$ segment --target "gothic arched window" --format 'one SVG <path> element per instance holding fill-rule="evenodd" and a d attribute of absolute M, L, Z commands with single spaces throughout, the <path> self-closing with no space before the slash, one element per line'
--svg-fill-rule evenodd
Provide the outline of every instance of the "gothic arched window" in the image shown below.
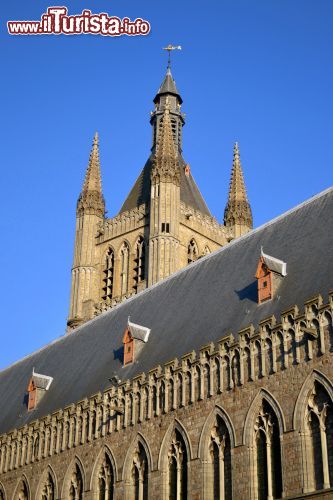
<path fill-rule="evenodd" d="M 142 236 L 140 236 L 136 244 L 135 250 L 134 265 L 134 283 L 133 287 L 136 293 L 138 291 L 138 287 L 141 282 L 145 280 L 145 247 L 144 240 Z"/>
<path fill-rule="evenodd" d="M 209 453 L 211 466 L 212 488 L 213 493 L 212 498 L 215 500 L 231 500 L 232 496 L 231 465 L 231 449 L 229 432 L 222 418 L 217 415 L 216 420 L 211 432 L 209 447 Z"/>
<path fill-rule="evenodd" d="M 48 473 L 47 478 L 44 484 L 41 494 L 41 500 L 54 500 L 55 498 L 55 487 L 53 479 L 50 473 Z"/>
<path fill-rule="evenodd" d="M 120 253 L 121 269 L 120 284 L 121 282 L 121 296 L 122 296 L 128 293 L 129 271 L 129 248 L 128 243 L 124 242 L 121 249 Z"/>
<path fill-rule="evenodd" d="M 83 496 L 83 480 L 81 471 L 77 463 L 75 466 L 72 473 L 70 477 L 69 496 L 69 500 L 82 500 Z"/>
<path fill-rule="evenodd" d="M 104 458 L 104 459 L 100 466 L 98 474 L 98 500 L 113 500 L 114 484 L 114 476 L 113 469 L 110 458 L 106 452 Z"/>
<path fill-rule="evenodd" d="M 267 401 L 263 400 L 262 404 L 255 422 L 254 429 L 254 446 L 256 454 L 255 461 L 257 484 L 257 496 L 258 500 L 267 500 L 267 498 L 280 498 L 282 493 L 281 451 L 280 446 L 280 434 L 278 421 L 274 411 Z"/>
<path fill-rule="evenodd" d="M 187 453 L 184 440 L 179 431 L 176 428 L 173 434 L 168 454 L 168 478 L 169 500 L 187 500 Z"/>
<path fill-rule="evenodd" d="M 103 271 L 102 295 L 102 300 L 105 301 L 111 300 L 113 296 L 113 289 L 114 267 L 114 253 L 111 247 L 106 254 Z"/>
<path fill-rule="evenodd" d="M 134 452 L 131 474 L 132 498 L 136 500 L 148 500 L 148 462 L 146 454 L 144 448 L 139 442 Z"/>
<path fill-rule="evenodd" d="M 333 436 L 333 404 L 328 394 L 324 388 L 320 383 L 315 382 L 313 389 L 308 399 L 307 410 L 305 418 L 306 420 L 305 432 L 306 436 L 306 443 L 309 459 L 309 464 L 307 474 L 309 485 L 309 491 L 314 490 L 327 489 L 333 486 L 333 452 L 332 448 Z"/>
<path fill-rule="evenodd" d="M 192 239 L 189 244 L 188 247 L 188 264 L 189 264 L 197 260 L 199 256 L 198 248 L 196 243 L 194 239 Z"/>
<path fill-rule="evenodd" d="M 15 496 L 15 500 L 29 500 L 29 496 L 27 484 L 26 484 L 25 480 L 22 479 L 17 490 L 17 495 Z"/>

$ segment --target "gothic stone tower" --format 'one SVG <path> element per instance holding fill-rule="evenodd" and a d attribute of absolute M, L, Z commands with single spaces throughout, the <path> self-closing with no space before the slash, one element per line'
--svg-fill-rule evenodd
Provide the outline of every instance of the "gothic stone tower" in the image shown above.
<path fill-rule="evenodd" d="M 112 218 L 105 218 L 105 206 L 102 191 L 97 133 L 95 137 L 83 187 L 77 203 L 76 231 L 68 328 L 72 329 L 123 300 L 166 277 L 194 261 L 226 244 L 232 239 L 248 232 L 252 227 L 251 209 L 247 198 L 237 144 L 235 148 L 228 203 L 224 215 L 224 224 L 220 224 L 211 214 L 193 178 L 190 167 L 182 157 L 182 129 L 185 124 L 184 115 L 181 110 L 182 100 L 168 65 L 165 77 L 154 99 L 155 109 L 151 114 L 152 136 L 151 154 L 118 214 Z"/>

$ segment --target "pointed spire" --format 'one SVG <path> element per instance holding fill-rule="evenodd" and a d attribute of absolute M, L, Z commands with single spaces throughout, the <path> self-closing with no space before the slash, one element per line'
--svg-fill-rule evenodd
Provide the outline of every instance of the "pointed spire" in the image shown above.
<path fill-rule="evenodd" d="M 154 160 L 154 166 L 152 170 L 152 178 L 158 176 L 162 179 L 167 180 L 175 180 L 178 185 L 180 182 L 180 169 L 178 160 L 178 156 L 175 145 L 174 140 L 170 116 L 170 109 L 168 100 L 167 100 L 159 137 L 156 148 Z"/>
<path fill-rule="evenodd" d="M 179 104 L 182 104 L 182 99 L 177 89 L 175 81 L 172 76 L 171 69 L 169 65 L 168 65 L 165 77 L 154 99 L 154 103 L 157 103 L 160 97 L 161 96 L 167 94 L 171 94 L 177 97 L 179 101 Z"/>
<path fill-rule="evenodd" d="M 229 192 L 228 201 L 224 215 L 224 222 L 226 226 L 235 227 L 235 235 L 238 236 L 247 232 L 251 229 L 253 225 L 251 208 L 247 197 L 240 157 L 238 143 L 236 142 L 234 146 L 233 158 L 233 162 Z"/>
<path fill-rule="evenodd" d="M 84 212 L 104 216 L 105 210 L 105 204 L 102 192 L 102 188 L 99 153 L 99 143 L 98 134 L 96 131 L 94 138 L 91 152 L 83 186 L 82 191 L 78 199 L 77 210 L 80 214 Z"/>

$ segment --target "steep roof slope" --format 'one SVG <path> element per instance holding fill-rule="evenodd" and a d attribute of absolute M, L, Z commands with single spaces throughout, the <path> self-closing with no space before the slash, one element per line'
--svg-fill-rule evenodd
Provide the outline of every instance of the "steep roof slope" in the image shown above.
<path fill-rule="evenodd" d="M 249 233 L 212 254 L 200 260 L 80 327 L 76 330 L 0 372 L 0 396 L 2 404 L 0 415 L 0 433 L 5 432 L 93 394 L 110 386 L 108 379 L 115 373 L 124 380 L 188 352 L 212 341 L 219 340 L 231 331 L 236 338 L 238 331 L 251 323 L 256 324 L 274 313 L 278 319 L 281 312 L 297 303 L 301 307 L 305 300 L 321 292 L 325 299 L 333 284 L 333 187 L 322 193 L 260 228 Z M 287 275 L 283 280 L 277 297 L 261 305 L 257 304 L 255 274 L 261 246 L 267 254 L 283 260 L 287 265 Z M 141 351 L 136 362 L 126 367 L 122 367 L 122 339 L 129 315 L 134 323 L 151 328 L 149 339 Z M 28 413 L 24 401 L 27 385 L 34 366 L 37 372 L 53 377 L 52 385 L 35 411 Z"/>
<path fill-rule="evenodd" d="M 143 203 L 149 204 L 150 198 L 150 175 L 153 159 L 153 155 L 151 155 L 141 172 L 134 185 L 122 206 L 119 213 L 133 209 Z M 180 196 L 181 201 L 206 215 L 212 216 L 203 198 L 191 173 L 187 177 L 184 172 L 185 162 L 181 157 L 181 173 Z"/>

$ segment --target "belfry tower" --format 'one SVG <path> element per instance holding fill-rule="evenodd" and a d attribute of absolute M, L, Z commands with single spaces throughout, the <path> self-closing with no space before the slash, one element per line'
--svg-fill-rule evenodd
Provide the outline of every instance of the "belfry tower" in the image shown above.
<path fill-rule="evenodd" d="M 155 283 L 176 271 L 178 267 L 178 257 L 180 241 L 179 236 L 180 180 L 179 149 L 177 144 L 178 134 L 173 135 L 170 113 L 169 103 L 167 99 L 164 111 L 163 118 L 160 123 L 154 155 L 153 166 L 151 173 L 150 225 L 149 230 L 149 261 L 148 286 Z"/>
<path fill-rule="evenodd" d="M 76 230 L 70 309 L 68 324 L 69 330 L 175 272 L 205 255 L 219 248 L 252 228 L 252 215 L 246 194 L 238 147 L 235 148 L 228 203 L 225 210 L 225 221 L 222 225 L 211 214 L 193 178 L 190 166 L 183 158 L 182 145 L 182 131 L 185 121 L 181 108 L 183 102 L 172 75 L 169 62 L 165 76 L 153 101 L 155 106 L 150 118 L 152 129 L 152 142 L 150 156 L 124 202 L 118 214 L 111 218 L 105 218 L 105 206 L 102 190 L 97 133 L 95 137 L 83 186 L 77 203 Z"/>

